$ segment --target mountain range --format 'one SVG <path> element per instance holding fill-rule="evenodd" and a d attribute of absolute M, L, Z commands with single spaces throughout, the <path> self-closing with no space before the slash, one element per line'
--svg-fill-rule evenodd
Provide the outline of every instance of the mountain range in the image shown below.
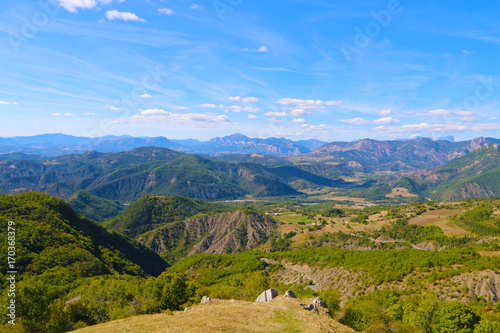
<path fill-rule="evenodd" d="M 265 139 L 255 138 L 250 138 L 241 134 L 235 134 L 223 137 L 217 137 L 207 141 L 199 141 L 194 139 L 170 140 L 164 137 L 142 137 L 120 136 L 108 136 L 95 138 L 58 134 L 46 134 L 22 137 L 0 138 L 0 154 L 20 153 L 45 156 L 57 156 L 72 153 L 82 153 L 91 151 L 108 152 L 120 152 L 148 146 L 152 146 L 171 149 L 183 152 L 209 155 L 216 154 L 263 154 L 273 156 L 288 156 L 308 153 L 326 143 L 318 140 L 308 140 L 294 141 L 283 138 L 269 138 Z"/>
<path fill-rule="evenodd" d="M 327 188 L 353 189 L 353 194 L 373 199 L 381 199 L 395 187 L 405 187 L 413 194 L 443 200 L 500 195 L 496 179 L 493 175 L 497 165 L 495 149 L 500 140 L 480 137 L 473 140 L 457 142 L 424 138 L 402 141 L 379 141 L 366 139 L 355 142 L 336 142 L 325 144 L 308 152 L 290 156 L 271 156 L 255 153 L 238 154 L 232 153 L 200 156 L 160 147 L 143 147 L 124 152 L 108 153 L 95 151 L 51 157 L 28 154 L 24 152 L 11 152 L 0 156 L 0 193 L 13 194 L 30 191 L 39 191 L 72 200 L 75 209 L 97 220 L 103 220 L 116 215 L 122 205 L 150 194 L 177 195 L 213 201 L 257 197 L 293 196 L 302 195 L 304 190 Z M 205 153 L 209 154 L 211 147 L 225 147 L 226 151 L 252 149 L 259 147 L 255 140 L 239 135 L 210 140 L 215 146 L 205 146 Z M 51 135 L 41 136 L 40 144 L 54 145 L 58 138 Z M 111 201 L 98 203 L 100 208 L 91 212 L 92 207 L 84 203 L 87 199 L 96 204 L 96 197 Z M 275 149 L 285 139 L 274 139 Z M 74 195 L 81 190 L 87 191 L 84 197 Z M 474 176 L 477 181 L 471 184 L 468 179 Z M 298 143 L 289 143 L 291 150 Z M 270 143 L 271 139 L 260 141 Z M 26 145 L 29 140 L 24 138 Z"/>
<path fill-rule="evenodd" d="M 236 163 L 215 161 L 198 155 L 185 154 L 165 148 L 146 147 L 120 153 L 105 153 L 93 152 L 60 156 L 39 161 L 25 160 L 0 161 L 0 193 L 12 194 L 30 191 L 39 191 L 66 198 L 83 189 L 102 198 L 124 203 L 136 200 L 145 195 L 152 194 L 161 194 L 178 195 L 209 200 L 238 199 L 247 195 L 256 196 L 271 196 L 298 195 L 300 189 L 350 185 L 342 180 L 334 180 L 291 166 L 268 167 L 255 163 Z"/>

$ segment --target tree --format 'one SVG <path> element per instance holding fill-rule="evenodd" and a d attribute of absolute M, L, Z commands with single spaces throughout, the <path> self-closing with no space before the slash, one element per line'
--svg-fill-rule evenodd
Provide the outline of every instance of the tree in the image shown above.
<path fill-rule="evenodd" d="M 190 297 L 194 295 L 194 288 L 187 285 L 185 277 L 181 276 L 176 276 L 170 283 L 166 283 L 163 288 L 161 300 L 161 309 L 167 309 L 173 311 L 178 311 L 182 309 L 182 305 L 189 301 Z"/>
<path fill-rule="evenodd" d="M 465 304 L 460 302 L 450 302 L 445 305 L 440 312 L 434 327 L 434 333 L 474 333 L 474 327 L 480 322 L 480 317 L 476 314 L 472 308 Z"/>
<path fill-rule="evenodd" d="M 20 286 L 18 297 L 16 301 L 17 304 L 16 308 L 19 309 L 19 315 L 22 321 L 26 332 L 31 333 L 39 333 L 46 332 L 47 324 L 50 318 L 50 305 L 51 301 L 47 291 L 47 287 L 41 281 L 28 280 Z"/>
<path fill-rule="evenodd" d="M 483 320 L 474 328 L 474 333 L 496 333 L 500 332 L 500 323 L 498 322 L 492 322 L 488 320 Z"/>
<path fill-rule="evenodd" d="M 431 326 L 434 319 L 435 318 L 439 303 L 439 301 L 436 296 L 432 294 L 428 294 L 419 299 L 407 301 L 403 306 L 403 322 L 421 328 L 425 332 L 431 332 Z"/>
<path fill-rule="evenodd" d="M 334 313 L 336 311 L 340 310 L 340 308 L 341 294 L 339 290 L 325 289 L 327 290 L 322 291 L 319 297 L 320 297 L 330 311 L 330 312 Z"/>

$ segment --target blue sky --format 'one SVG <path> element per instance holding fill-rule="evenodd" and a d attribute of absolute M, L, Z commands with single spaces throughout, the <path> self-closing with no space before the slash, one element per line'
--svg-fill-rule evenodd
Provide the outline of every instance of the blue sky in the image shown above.
<path fill-rule="evenodd" d="M 388 139 L 410 138 L 414 136 L 440 137 L 452 135 L 461 140 L 482 136 L 500 137 L 500 3 L 493 1 L 476 2 L 455 0 L 435 1 L 314 1 L 182 0 L 149 1 L 135 0 L 24 0 L 4 2 L 0 17 L 0 137 L 47 133 L 63 133 L 81 136 L 127 135 L 206 139 L 238 132 L 253 137 L 283 136 L 293 140 L 313 138 L 329 141 L 348 141 L 361 138 Z"/>

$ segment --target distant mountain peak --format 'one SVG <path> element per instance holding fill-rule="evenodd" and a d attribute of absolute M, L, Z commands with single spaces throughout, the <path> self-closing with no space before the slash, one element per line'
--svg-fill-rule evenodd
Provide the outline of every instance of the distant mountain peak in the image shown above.
<path fill-rule="evenodd" d="M 223 139 L 241 140 L 250 140 L 251 138 L 240 133 L 236 133 L 231 135 L 223 137 Z"/>

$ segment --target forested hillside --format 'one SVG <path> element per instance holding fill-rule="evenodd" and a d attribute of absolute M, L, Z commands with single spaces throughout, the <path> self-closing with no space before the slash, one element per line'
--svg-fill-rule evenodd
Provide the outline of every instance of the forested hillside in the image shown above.
<path fill-rule="evenodd" d="M 334 180 L 307 172 L 292 166 L 281 169 L 277 167 L 267 167 L 260 164 L 246 162 L 242 163 L 219 162 L 195 155 L 187 155 L 164 148 L 146 147 L 122 153 L 104 153 L 92 152 L 80 155 L 68 155 L 42 161 L 22 160 L 0 161 L 0 192 L 12 194 L 29 191 L 39 191 L 64 198 L 68 197 L 81 190 L 85 190 L 101 198 L 124 203 L 136 200 L 145 195 L 152 194 L 160 194 L 179 195 L 209 200 L 224 199 L 235 199 L 247 196 L 272 196 L 301 195 L 297 190 L 305 188 L 318 188 L 322 186 L 342 186 L 350 185 L 342 180 Z"/>

